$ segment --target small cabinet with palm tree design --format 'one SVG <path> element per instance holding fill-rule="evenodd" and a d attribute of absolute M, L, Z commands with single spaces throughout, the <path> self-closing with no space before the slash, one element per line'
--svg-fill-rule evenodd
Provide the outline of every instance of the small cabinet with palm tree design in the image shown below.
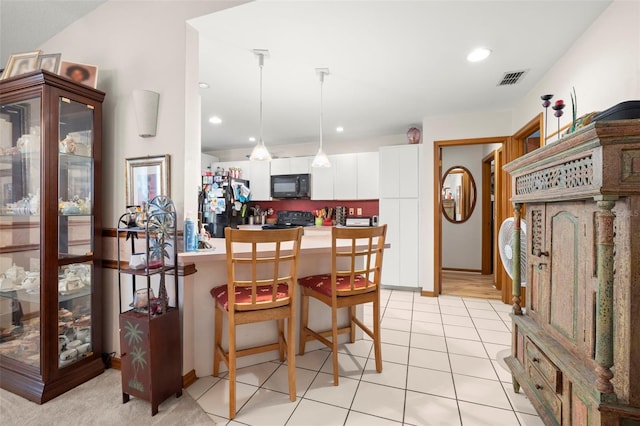
<path fill-rule="evenodd" d="M 176 236 L 176 214 L 173 202 L 167 196 L 157 196 L 144 206 L 130 206 L 120 219 L 118 226 L 118 275 L 120 311 L 120 350 L 123 403 L 129 402 L 130 396 L 150 401 L 153 415 L 158 412 L 159 404 L 174 393 L 178 398 L 182 393 L 182 367 L 178 292 Z M 166 285 L 172 280 L 174 286 Z"/>

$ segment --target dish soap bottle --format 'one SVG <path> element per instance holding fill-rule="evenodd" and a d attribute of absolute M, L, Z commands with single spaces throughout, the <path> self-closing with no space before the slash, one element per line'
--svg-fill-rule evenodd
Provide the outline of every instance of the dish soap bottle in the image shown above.
<path fill-rule="evenodd" d="M 198 239 L 196 227 L 195 222 L 192 217 L 192 212 L 188 212 L 185 219 L 184 230 L 184 244 L 186 252 L 193 252 L 197 251 L 198 247 Z"/>

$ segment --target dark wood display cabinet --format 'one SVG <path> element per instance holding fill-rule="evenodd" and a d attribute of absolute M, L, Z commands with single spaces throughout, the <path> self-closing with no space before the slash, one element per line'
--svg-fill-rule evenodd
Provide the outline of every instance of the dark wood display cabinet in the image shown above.
<path fill-rule="evenodd" d="M 526 305 L 521 307 L 519 273 L 514 273 L 513 354 L 505 360 L 512 372 L 515 391 L 523 390 L 547 425 L 640 425 L 640 276 L 640 119 L 596 122 L 505 165 L 504 169 L 513 177 L 515 220 L 519 223 L 522 204 L 526 203 L 527 234 L 526 239 L 527 293 Z M 517 225 L 513 253 L 520 253 Z M 519 268 L 520 260 L 513 262 Z"/>
<path fill-rule="evenodd" d="M 100 235 L 101 231 L 101 123 L 103 92 L 45 71 L 36 71 L 0 81 L 0 387 L 39 403 L 47 401 L 103 372 L 102 352 Z"/>
<path fill-rule="evenodd" d="M 175 207 L 167 196 L 157 196 L 144 206 L 130 206 L 127 212 L 120 217 L 118 228 L 117 253 L 120 317 L 119 315 L 122 386 L 123 404 L 133 396 L 150 402 L 152 415 L 157 414 L 159 404 L 174 393 L 179 398 L 182 393 L 182 351 L 178 302 L 178 290 Z M 140 252 L 136 252 L 136 244 L 143 247 Z M 169 279 L 173 286 L 167 286 Z"/>

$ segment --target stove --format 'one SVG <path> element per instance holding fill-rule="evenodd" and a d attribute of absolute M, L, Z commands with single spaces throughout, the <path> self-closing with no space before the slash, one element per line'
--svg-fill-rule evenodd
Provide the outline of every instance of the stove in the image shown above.
<path fill-rule="evenodd" d="M 290 211 L 285 210 L 277 212 L 277 220 L 275 224 L 262 225 L 262 229 L 281 229 L 292 228 L 300 226 L 313 226 L 315 223 L 314 215 L 309 211 Z"/>

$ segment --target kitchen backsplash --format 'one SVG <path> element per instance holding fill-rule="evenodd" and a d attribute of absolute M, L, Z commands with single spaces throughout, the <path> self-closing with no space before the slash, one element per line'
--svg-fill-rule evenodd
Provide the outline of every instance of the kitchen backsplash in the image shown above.
<path fill-rule="evenodd" d="M 254 207 L 258 204 L 263 211 L 273 208 L 273 214 L 268 218 L 275 218 L 279 210 L 286 210 L 313 211 L 327 207 L 331 208 L 335 211 L 335 206 L 343 206 L 347 207 L 347 216 L 357 216 L 358 208 L 362 209 L 361 216 L 370 217 L 374 215 L 379 215 L 379 200 L 346 200 L 334 201 L 336 200 L 325 201 L 293 199 L 291 200 L 261 201 L 250 202 L 249 207 Z M 354 215 L 349 215 L 349 208 L 354 208 Z"/>

